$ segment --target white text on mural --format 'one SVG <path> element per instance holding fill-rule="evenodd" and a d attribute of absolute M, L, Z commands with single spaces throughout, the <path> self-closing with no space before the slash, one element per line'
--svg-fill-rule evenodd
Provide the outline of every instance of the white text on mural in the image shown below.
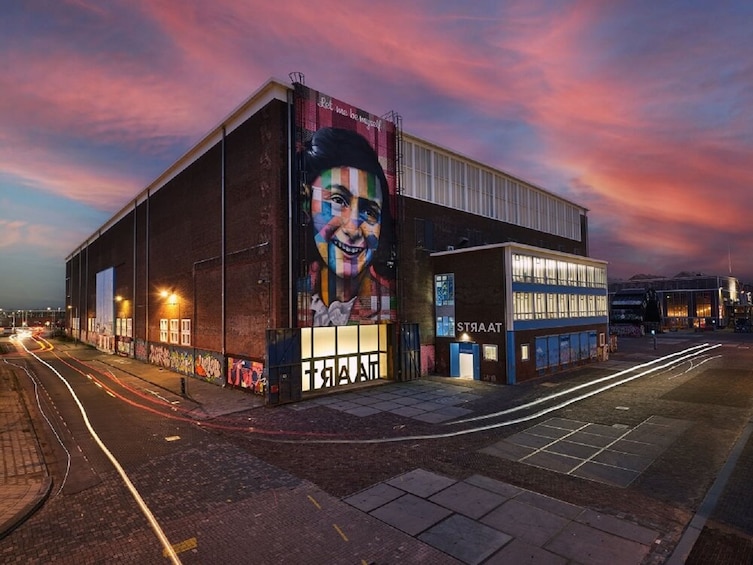
<path fill-rule="evenodd" d="M 349 117 L 355 121 L 365 124 L 368 129 L 375 128 L 379 131 L 381 131 L 382 119 L 373 119 L 366 115 L 359 114 L 359 112 L 351 108 L 345 108 L 334 103 L 332 98 L 320 94 L 317 104 L 319 107 L 330 110 L 340 115 Z"/>
<path fill-rule="evenodd" d="M 456 322 L 456 332 L 476 332 L 499 333 L 504 330 L 504 322 L 490 322 L 486 323 L 482 322 Z"/>
<path fill-rule="evenodd" d="M 309 368 L 304 368 L 304 377 L 314 384 L 313 389 L 320 389 L 341 386 L 378 379 L 380 374 L 378 357 L 371 358 L 364 356 L 357 362 L 355 356 L 349 359 L 343 357 L 324 359 L 309 365 Z"/>

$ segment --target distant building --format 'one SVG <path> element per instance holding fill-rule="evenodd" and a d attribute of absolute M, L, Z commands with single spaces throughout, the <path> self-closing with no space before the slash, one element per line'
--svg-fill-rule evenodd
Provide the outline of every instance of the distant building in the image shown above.
<path fill-rule="evenodd" d="M 729 325 L 733 306 L 739 303 L 744 296 L 740 291 L 740 282 L 733 276 L 716 276 L 683 272 L 673 277 L 635 277 L 626 281 L 614 281 L 609 283 L 611 329 L 624 334 L 630 333 L 627 329 L 627 320 L 620 317 L 624 314 L 626 295 L 637 293 L 644 297 L 649 292 L 655 293 L 658 300 L 658 307 L 663 316 L 661 327 L 665 329 L 695 328 L 701 330 L 723 328 Z M 645 320 L 640 320 L 635 330 L 639 333 L 646 331 Z M 634 315 L 638 310 L 633 310 Z"/>
<path fill-rule="evenodd" d="M 376 378 L 406 380 L 433 373 L 511 384 L 595 358 L 607 332 L 606 263 L 588 257 L 587 209 L 539 187 L 402 131 L 399 115 L 376 116 L 304 85 L 301 76 L 289 84 L 271 79 L 66 258 L 66 289 L 70 334 L 105 351 L 136 358 L 215 383 L 246 388 L 265 395 L 271 404 L 295 400 L 310 392 L 326 392 Z"/>

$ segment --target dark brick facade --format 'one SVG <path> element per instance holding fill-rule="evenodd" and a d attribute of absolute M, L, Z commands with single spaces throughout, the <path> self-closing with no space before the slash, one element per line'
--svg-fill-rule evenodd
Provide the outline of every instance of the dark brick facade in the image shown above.
<path fill-rule="evenodd" d="M 115 317 L 133 317 L 134 337 L 151 343 L 159 340 L 159 319 L 192 319 L 192 348 L 263 358 L 266 327 L 288 322 L 281 314 L 288 302 L 286 292 L 288 245 L 287 230 L 288 190 L 287 167 L 287 103 L 274 100 L 209 148 L 153 194 L 144 194 L 130 212 L 124 210 L 119 221 L 95 237 L 68 261 L 67 272 L 70 310 L 78 309 L 82 330 L 86 330 L 86 319 L 95 315 L 97 273 L 110 267 L 115 269 L 114 294 L 124 298 L 115 305 Z M 225 286 L 222 274 L 223 180 L 225 184 Z M 159 293 L 168 289 L 178 297 L 174 303 L 168 303 Z M 223 335 L 223 299 L 226 303 Z"/>
<path fill-rule="evenodd" d="M 400 247 L 400 302 L 403 312 L 401 319 L 419 323 L 422 344 L 433 344 L 435 336 L 433 301 L 433 265 L 429 255 L 433 252 L 444 251 L 450 246 L 457 249 L 497 243 L 514 242 L 585 256 L 587 236 L 584 224 L 582 228 L 582 241 L 579 242 L 441 206 L 412 198 L 403 198 L 401 202 Z"/>

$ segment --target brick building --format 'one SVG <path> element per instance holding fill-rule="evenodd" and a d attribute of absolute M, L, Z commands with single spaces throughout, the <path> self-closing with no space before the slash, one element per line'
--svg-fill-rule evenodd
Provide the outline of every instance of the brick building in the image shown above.
<path fill-rule="evenodd" d="M 580 346 L 554 358 L 552 336 L 606 333 L 606 312 L 597 307 L 606 296 L 606 264 L 588 257 L 586 209 L 515 177 L 403 132 L 399 114 L 374 115 L 305 86 L 300 75 L 289 83 L 271 79 L 66 258 L 67 325 L 72 336 L 104 350 L 157 364 L 183 374 L 263 393 L 271 404 L 293 400 L 310 391 L 328 390 L 375 378 L 412 379 L 431 372 L 511 383 L 594 358 L 594 350 Z M 485 343 L 475 311 L 494 313 L 496 354 Z M 472 345 L 485 352 L 482 371 L 453 371 L 460 362 L 482 364 Z M 447 290 L 448 273 L 453 275 L 452 295 L 436 306 L 437 289 Z M 530 258 L 530 281 L 514 266 L 520 257 Z M 553 276 L 535 277 L 540 261 L 554 269 Z M 578 305 L 578 296 L 594 296 L 592 303 Z M 567 277 L 568 264 L 575 268 L 575 280 Z M 472 316 L 476 326 L 459 326 Z"/>

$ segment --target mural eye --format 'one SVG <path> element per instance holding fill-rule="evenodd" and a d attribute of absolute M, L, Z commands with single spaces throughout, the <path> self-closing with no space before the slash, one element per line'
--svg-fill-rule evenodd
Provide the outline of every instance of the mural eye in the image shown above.
<path fill-rule="evenodd" d="M 330 198 L 331 202 L 342 207 L 347 207 L 348 203 L 347 199 L 342 196 L 338 194 L 333 194 Z"/>

